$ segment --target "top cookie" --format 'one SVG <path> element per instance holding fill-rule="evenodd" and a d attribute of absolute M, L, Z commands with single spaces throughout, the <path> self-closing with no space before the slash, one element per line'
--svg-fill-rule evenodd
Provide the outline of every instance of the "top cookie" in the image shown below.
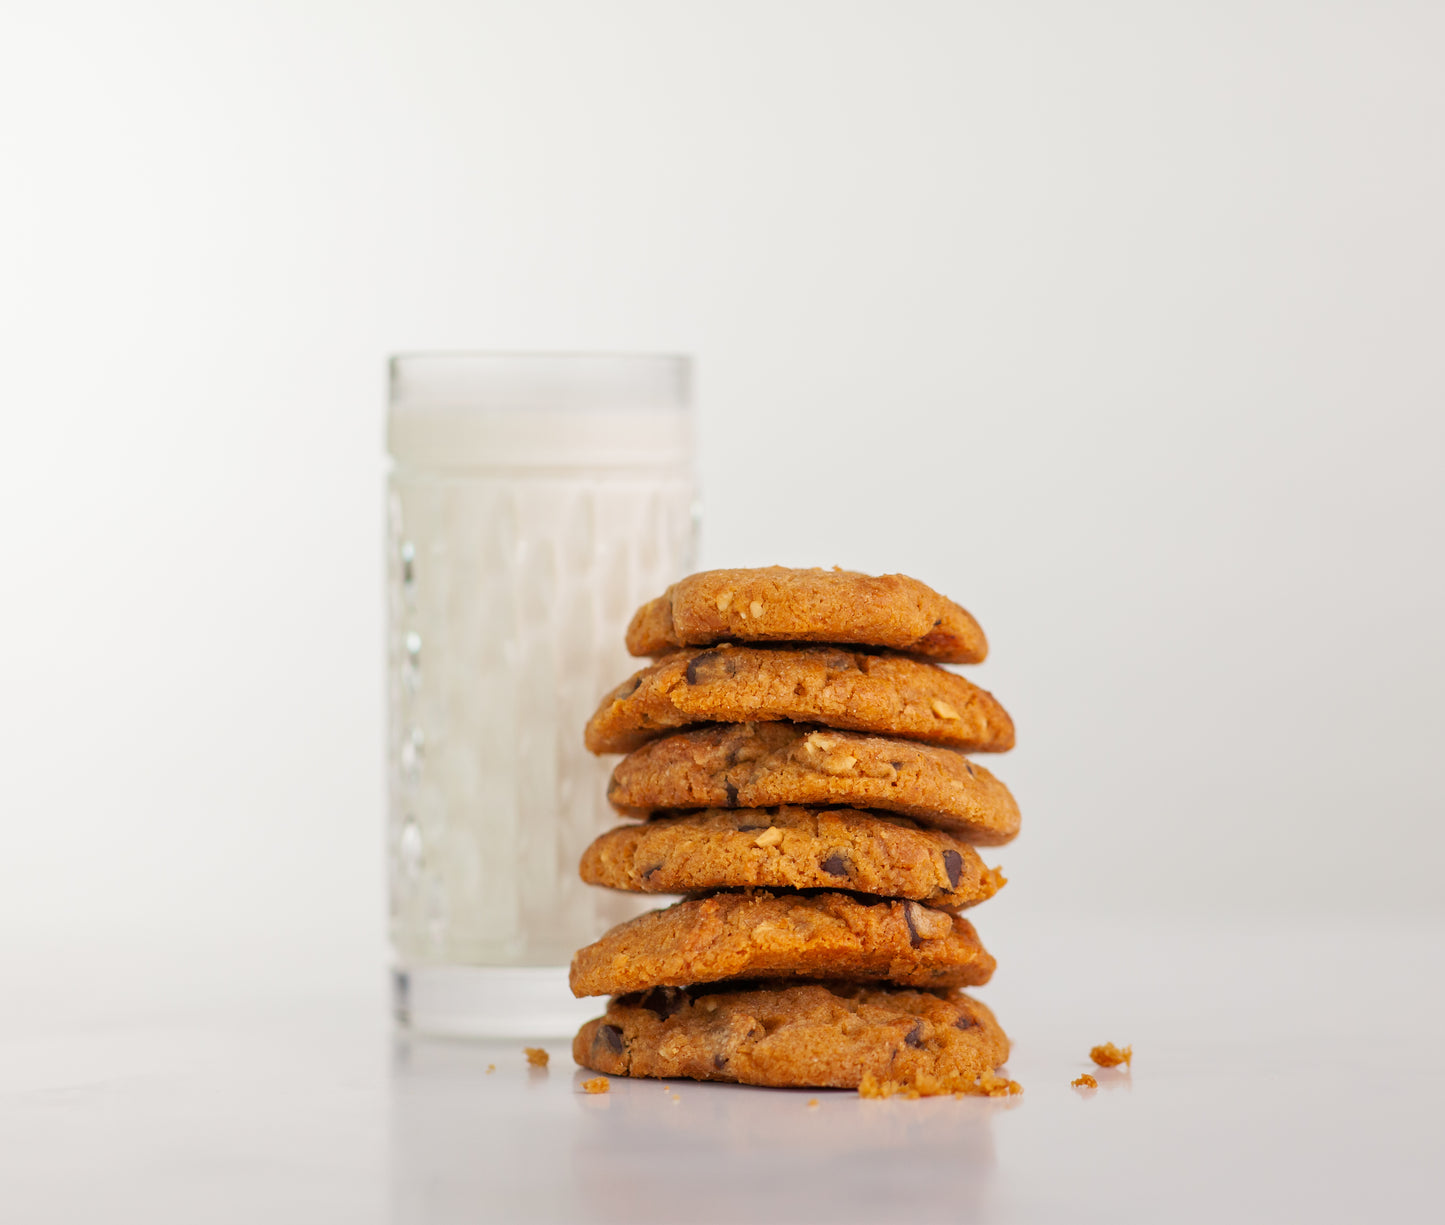
<path fill-rule="evenodd" d="M 870 576 L 847 570 L 769 568 L 704 571 L 677 582 L 658 598 L 638 609 L 627 631 L 626 644 L 633 656 L 659 655 L 679 647 L 708 645 L 724 641 L 755 642 L 820 642 L 883 647 L 953 664 L 983 661 L 988 647 L 981 628 L 968 612 L 915 579 L 900 575 Z"/>

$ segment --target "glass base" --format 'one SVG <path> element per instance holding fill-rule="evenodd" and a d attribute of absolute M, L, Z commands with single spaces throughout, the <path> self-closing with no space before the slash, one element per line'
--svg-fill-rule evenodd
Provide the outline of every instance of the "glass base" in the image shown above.
<path fill-rule="evenodd" d="M 417 1034 L 467 1038 L 571 1038 L 583 1023 L 605 1010 L 605 999 L 576 999 L 569 990 L 567 966 L 435 966 L 410 968 L 400 966 L 392 971 L 393 1014 L 397 1022 Z"/>

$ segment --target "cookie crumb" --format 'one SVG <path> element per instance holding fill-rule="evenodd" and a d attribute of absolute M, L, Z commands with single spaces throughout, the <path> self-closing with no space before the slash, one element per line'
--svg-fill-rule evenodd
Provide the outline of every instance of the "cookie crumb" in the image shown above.
<path fill-rule="evenodd" d="M 954 1077 L 942 1078 L 923 1073 L 907 1081 L 883 1080 L 871 1073 L 865 1073 L 857 1090 L 861 1097 L 882 1099 L 897 1096 L 912 1100 L 924 1097 L 951 1095 L 958 1099 L 967 1096 L 1004 1096 L 1023 1093 L 1023 1087 L 1017 1082 L 988 1072 L 972 1081 Z"/>
<path fill-rule="evenodd" d="M 680 1096 L 673 1092 L 672 1096 L 672 1100 L 673 1104 L 679 1104 L 681 1100 Z"/>
<path fill-rule="evenodd" d="M 1084 1073 L 1071 1082 L 1071 1087 L 1094 1089 L 1098 1088 L 1098 1083 L 1094 1076 Z"/>
<path fill-rule="evenodd" d="M 915 1099 L 920 1096 L 917 1088 L 897 1081 L 882 1080 L 870 1072 L 864 1074 L 859 1085 L 858 1092 L 860 1097 L 878 1099 L 884 1099 L 897 1095 Z"/>
<path fill-rule="evenodd" d="M 610 1080 L 604 1076 L 600 1076 L 582 1082 L 581 1088 L 588 1094 L 606 1094 L 610 1088 Z"/>
<path fill-rule="evenodd" d="M 1118 1048 L 1112 1042 L 1094 1046 L 1089 1053 L 1091 1060 L 1098 1066 L 1108 1068 L 1123 1064 L 1132 1068 L 1132 1046 Z"/>
<path fill-rule="evenodd" d="M 496 1064 L 489 1064 L 486 1070 L 486 1074 L 493 1074 L 496 1070 Z"/>
<path fill-rule="evenodd" d="M 807 1103 L 807 1109 L 817 1109 L 820 1104 L 818 1098 L 812 1098 Z"/>
<path fill-rule="evenodd" d="M 1009 1096 L 1023 1093 L 1023 1089 L 1020 1084 L 1007 1078 L 991 1074 L 986 1074 L 978 1080 L 979 1091 L 990 1097 Z"/>
<path fill-rule="evenodd" d="M 524 1047 L 524 1052 L 529 1066 L 547 1068 L 549 1061 L 549 1053 L 543 1048 Z"/>

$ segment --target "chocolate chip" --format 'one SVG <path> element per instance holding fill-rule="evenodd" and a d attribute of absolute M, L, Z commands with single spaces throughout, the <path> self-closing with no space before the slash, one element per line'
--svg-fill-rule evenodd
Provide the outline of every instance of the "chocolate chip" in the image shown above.
<path fill-rule="evenodd" d="M 607 795 L 609 800 L 614 799 L 617 794 L 622 790 L 622 785 L 614 775 L 609 781 L 607 789 Z"/>
<path fill-rule="evenodd" d="M 966 1030 L 971 1028 L 976 1024 L 972 1016 L 964 1015 L 958 1018 L 954 1023 L 955 1027 L 961 1030 Z"/>
<path fill-rule="evenodd" d="M 905 902 L 903 906 L 904 915 L 909 935 L 910 945 L 915 948 L 920 947 L 922 939 L 916 927 L 913 915 L 915 903 Z"/>
<path fill-rule="evenodd" d="M 600 1027 L 597 1032 L 594 1041 L 594 1046 L 600 1043 L 606 1047 L 612 1054 L 621 1054 L 624 1047 L 622 1030 L 617 1026 L 608 1024 Z"/>
<path fill-rule="evenodd" d="M 644 870 L 641 874 L 642 880 L 647 881 L 655 874 L 664 867 L 664 863 L 657 863 Z"/>
<path fill-rule="evenodd" d="M 765 822 L 759 823 L 755 821 L 750 817 L 745 817 L 740 819 L 735 828 L 740 832 L 748 832 L 766 829 L 770 827 L 770 822 Z"/>
<path fill-rule="evenodd" d="M 726 795 L 726 806 L 731 807 L 736 807 L 738 798 L 738 789 L 731 781 L 725 779 L 724 784 Z"/>
<path fill-rule="evenodd" d="M 706 651 L 690 660 L 685 671 L 686 682 L 690 685 L 707 684 L 733 676 L 736 670 L 736 660 L 731 652 L 723 651 Z"/>
<path fill-rule="evenodd" d="M 937 628 L 941 626 L 942 622 L 942 618 L 940 616 L 934 623 L 933 628 Z"/>
<path fill-rule="evenodd" d="M 916 1023 L 912 1030 L 905 1036 L 904 1041 L 909 1047 L 920 1048 L 924 1047 L 923 1037 L 923 1025 L 921 1021 Z"/>
<path fill-rule="evenodd" d="M 678 987 L 661 986 L 650 989 L 641 995 L 636 1005 L 650 1010 L 661 1020 L 665 1020 L 683 1009 L 688 1001 L 687 993 Z"/>
<path fill-rule="evenodd" d="M 896 770 L 901 769 L 904 763 L 905 762 L 901 761 L 891 761 L 889 764 Z"/>
<path fill-rule="evenodd" d="M 967 771 L 971 777 L 976 777 L 974 768 L 971 762 L 965 761 L 965 764 Z"/>
<path fill-rule="evenodd" d="M 719 1070 L 724 1069 L 728 1062 L 728 1057 L 723 1054 L 719 1053 L 714 1055 L 713 1061 L 714 1069 Z"/>
<path fill-rule="evenodd" d="M 957 889 L 962 874 L 963 862 L 961 854 L 953 850 L 944 850 L 943 855 L 944 864 L 952 888 Z"/>
<path fill-rule="evenodd" d="M 641 683 L 641 678 L 639 674 L 625 682 L 614 691 L 613 700 L 621 700 L 626 698 L 638 690 Z"/>
<path fill-rule="evenodd" d="M 845 877 L 849 875 L 850 863 L 849 857 L 843 851 L 834 851 L 825 859 L 821 861 L 820 866 L 823 871 L 835 877 Z"/>

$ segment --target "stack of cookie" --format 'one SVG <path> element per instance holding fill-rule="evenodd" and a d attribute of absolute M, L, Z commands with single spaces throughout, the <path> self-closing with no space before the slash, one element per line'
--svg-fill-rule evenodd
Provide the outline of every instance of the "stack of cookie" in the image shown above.
<path fill-rule="evenodd" d="M 586 1023 L 573 1042 L 576 1062 L 608 1074 L 722 1080 L 764 1085 L 857 1087 L 867 1092 L 989 1092 L 1010 1084 L 993 1074 L 1008 1055 L 1008 1040 L 987 1009 L 957 989 L 987 983 L 995 964 L 960 911 L 987 899 L 1005 882 L 972 848 L 1008 842 L 1019 830 L 1019 810 L 1003 784 L 962 754 L 1012 748 L 1013 722 L 992 696 L 939 664 L 980 662 L 988 649 L 980 627 L 966 611 L 912 578 L 777 568 L 697 573 L 638 611 L 627 633 L 632 654 L 659 657 L 606 698 L 586 728 L 586 745 L 596 753 L 626 752 L 612 777 L 608 797 L 622 814 L 644 820 L 605 832 L 584 852 L 580 874 L 589 883 L 643 893 L 685 894 L 684 900 L 619 925 L 575 955 L 570 976 L 575 995 L 613 995 L 605 1016 Z"/>

